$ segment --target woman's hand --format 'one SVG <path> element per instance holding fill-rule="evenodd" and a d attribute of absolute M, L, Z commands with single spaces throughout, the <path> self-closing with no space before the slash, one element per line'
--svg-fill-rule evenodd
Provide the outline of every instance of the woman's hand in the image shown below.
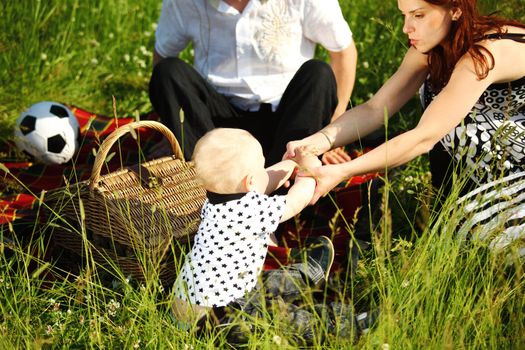
<path fill-rule="evenodd" d="M 298 149 L 302 149 L 307 152 L 311 153 L 317 156 L 318 155 L 320 154 L 318 150 L 311 143 L 305 139 L 300 140 L 292 141 L 291 141 L 287 143 L 286 147 L 286 151 L 284 155 L 283 156 L 283 160 L 290 159 L 294 159 L 296 156 L 296 152 Z"/>
<path fill-rule="evenodd" d="M 286 151 L 283 156 L 283 160 L 286 159 L 293 159 L 296 155 L 297 149 L 301 148 L 314 155 L 318 156 L 322 154 L 328 150 L 328 144 L 324 135 L 320 133 L 316 133 L 301 140 L 291 141 L 286 144 Z"/>
<path fill-rule="evenodd" d="M 325 195 L 347 177 L 342 170 L 340 165 L 326 165 L 321 167 L 309 169 L 303 172 L 299 172 L 297 176 L 309 176 L 314 178 L 317 182 L 315 192 L 310 202 L 310 206 L 316 203 L 319 198 Z"/>

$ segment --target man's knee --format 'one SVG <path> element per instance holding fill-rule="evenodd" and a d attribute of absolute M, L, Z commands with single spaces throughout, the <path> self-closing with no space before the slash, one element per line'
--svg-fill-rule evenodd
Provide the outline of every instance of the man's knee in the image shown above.
<path fill-rule="evenodd" d="M 335 76 L 333 71 L 330 65 L 323 61 L 316 59 L 312 59 L 305 62 L 300 68 L 298 72 L 299 74 L 303 74 L 309 77 L 309 79 L 316 80 L 323 82 L 335 82 Z"/>

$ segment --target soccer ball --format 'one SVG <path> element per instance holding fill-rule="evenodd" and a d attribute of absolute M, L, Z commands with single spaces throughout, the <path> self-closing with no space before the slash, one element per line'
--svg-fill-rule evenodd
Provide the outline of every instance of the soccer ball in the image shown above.
<path fill-rule="evenodd" d="M 49 101 L 45 101 L 34 104 L 27 110 L 21 113 L 16 122 L 15 133 L 15 142 L 18 148 L 28 153 L 36 158 L 36 159 L 48 164 L 62 164 L 69 161 L 73 156 L 78 147 L 79 128 L 79 124 L 77 119 L 67 107 L 59 103 Z"/>

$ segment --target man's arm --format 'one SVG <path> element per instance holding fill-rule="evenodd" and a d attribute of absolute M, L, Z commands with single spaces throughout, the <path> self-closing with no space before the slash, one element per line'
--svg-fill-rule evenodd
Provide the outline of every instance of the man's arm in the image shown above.
<path fill-rule="evenodd" d="M 331 119 L 332 122 L 345 112 L 355 83 L 357 60 L 357 52 L 354 41 L 345 49 L 339 52 L 328 51 L 331 58 L 331 65 L 335 75 L 337 84 L 338 105 Z M 324 154 L 322 158 L 324 164 L 339 164 L 350 160 L 350 157 L 341 146 L 340 148 L 336 148 Z"/>
<path fill-rule="evenodd" d="M 348 47 L 343 50 L 338 52 L 328 51 L 330 56 L 330 63 L 336 79 L 337 87 L 338 105 L 332 117 L 331 121 L 336 120 L 339 116 L 345 112 L 354 86 L 356 76 L 357 56 L 357 50 L 354 42 L 352 41 Z"/>
<path fill-rule="evenodd" d="M 154 66 L 164 58 L 165 57 L 162 57 L 154 48 L 153 55 L 153 67 L 156 67 Z"/>

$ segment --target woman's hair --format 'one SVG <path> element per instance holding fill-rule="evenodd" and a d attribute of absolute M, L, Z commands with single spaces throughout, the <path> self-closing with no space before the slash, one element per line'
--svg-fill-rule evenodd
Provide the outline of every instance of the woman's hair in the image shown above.
<path fill-rule="evenodd" d="M 479 79 L 485 78 L 490 70 L 494 67 L 494 57 L 487 49 L 477 43 L 483 39 L 487 32 L 503 33 L 503 26 L 510 25 L 525 28 L 525 24 L 518 21 L 503 18 L 493 15 L 480 15 L 476 6 L 477 0 L 424 0 L 431 4 L 444 7 L 448 9 L 461 9 L 461 15 L 458 20 L 452 22 L 452 26 L 447 38 L 442 45 L 437 46 L 428 53 L 428 60 L 430 71 L 430 83 L 434 89 L 440 89 L 447 83 L 458 60 L 467 52 L 472 56 L 474 62 L 476 73 Z"/>

